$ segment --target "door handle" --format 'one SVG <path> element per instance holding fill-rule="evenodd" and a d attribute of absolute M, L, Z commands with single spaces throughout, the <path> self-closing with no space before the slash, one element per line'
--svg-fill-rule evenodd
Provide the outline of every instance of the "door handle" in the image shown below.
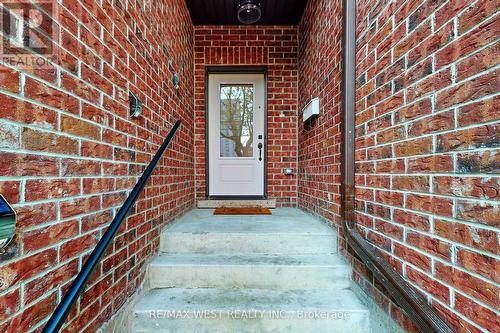
<path fill-rule="evenodd" d="M 262 161 L 262 152 L 263 144 L 259 142 L 258 144 L 259 154 L 259 161 Z"/>

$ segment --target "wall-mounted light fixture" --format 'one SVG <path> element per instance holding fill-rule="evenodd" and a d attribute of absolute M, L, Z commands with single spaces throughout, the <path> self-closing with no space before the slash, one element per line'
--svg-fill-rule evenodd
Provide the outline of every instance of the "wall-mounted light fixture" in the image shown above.
<path fill-rule="evenodd" d="M 0 251 L 6 248 L 15 236 L 16 222 L 16 214 L 15 212 L 4 197 L 0 194 Z"/>
<path fill-rule="evenodd" d="M 172 79 L 172 83 L 175 89 L 178 90 L 179 88 L 180 82 L 180 78 L 178 74 L 176 73 L 174 73 Z"/>
<path fill-rule="evenodd" d="M 261 16 L 261 4 L 259 0 L 237 0 L 237 17 L 239 21 L 244 24 L 251 24 L 255 23 L 260 20 Z"/>
<path fill-rule="evenodd" d="M 131 92 L 129 92 L 130 111 L 130 115 L 132 118 L 136 118 L 139 117 L 142 111 L 142 103 L 138 97 L 138 96 Z"/>

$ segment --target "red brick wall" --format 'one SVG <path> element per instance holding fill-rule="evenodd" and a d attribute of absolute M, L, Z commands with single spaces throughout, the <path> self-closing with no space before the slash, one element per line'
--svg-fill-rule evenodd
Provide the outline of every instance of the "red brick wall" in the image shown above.
<path fill-rule="evenodd" d="M 499 205 L 500 163 L 498 156 L 500 118 L 497 92 L 500 85 L 498 79 L 498 15 L 493 1 L 436 1 L 412 0 L 404 1 L 358 1 L 357 103 L 356 108 L 356 177 L 357 221 L 363 234 L 378 248 L 397 270 L 409 280 L 457 332 L 493 331 L 500 325 L 494 311 L 499 308 L 498 270 L 500 209 Z M 299 205 L 327 218 L 339 225 L 339 146 L 341 58 L 341 1 L 310 0 L 299 28 L 299 109 L 312 97 L 321 97 L 321 116 L 308 124 L 299 126 Z M 416 330 L 408 319 L 390 299 L 384 289 L 355 258 L 350 257 L 355 268 L 353 279 L 408 331 Z"/>
<path fill-rule="evenodd" d="M 297 188 L 297 182 L 296 175 L 290 176 L 283 175 L 282 169 L 288 167 L 297 169 L 297 62 L 297 27 L 288 26 L 195 26 L 195 147 L 196 199 L 205 199 L 206 192 L 205 147 L 205 66 L 226 65 L 263 65 L 268 67 L 267 97 L 268 95 L 268 145 L 267 149 L 268 165 L 268 180 L 267 193 L 269 198 L 275 198 L 280 206 L 296 206 Z"/>
<path fill-rule="evenodd" d="M 500 307 L 498 270 L 499 266 L 500 181 L 499 174 L 500 117 L 497 93 L 500 87 L 498 76 L 499 25 L 495 1 L 447 1 L 413 0 L 391 1 L 358 1 L 357 106 L 356 177 L 357 218 L 365 235 L 444 317 L 455 330 L 476 332 L 482 330 L 494 331 L 500 324 L 493 311 Z"/>
<path fill-rule="evenodd" d="M 68 321 L 68 332 L 92 332 L 117 311 L 143 280 L 146 260 L 158 249 L 160 229 L 175 216 L 194 206 L 193 95 L 193 29 L 185 2 L 180 0 L 157 1 L 146 5 L 133 1 L 93 1 L 59 0 L 55 42 L 61 47 L 59 55 L 44 68 L 0 64 L 0 192 L 14 205 L 18 213 L 17 238 L 7 254 L 0 255 L 0 332 L 30 332 L 39 328 L 58 302 L 63 293 L 149 161 L 176 119 L 182 119 L 183 124 L 174 141 L 95 274 Z M 143 116 L 132 120 L 128 115 L 128 90 L 138 94 L 144 104 Z M 178 92 L 171 85 L 172 71 L 179 71 L 182 80 Z"/>
<path fill-rule="evenodd" d="M 72 279 L 174 121 L 180 117 L 184 123 L 172 146 L 68 321 L 68 331 L 94 331 L 119 308 L 143 280 L 145 261 L 157 250 L 161 226 L 194 205 L 194 200 L 205 197 L 205 171 L 204 74 L 206 65 L 264 65 L 268 66 L 269 197 L 278 199 L 280 206 L 300 206 L 339 224 L 341 60 L 341 1 L 310 0 L 297 33 L 297 27 L 195 27 L 194 32 L 183 0 L 163 1 L 143 6 L 131 1 L 93 1 L 61 0 L 55 39 L 60 48 L 58 56 L 44 68 L 0 63 L 0 188 L 19 213 L 16 241 L 0 259 L 0 331 L 27 332 L 39 329 Z M 499 132 L 497 58 L 498 15 L 493 1 L 358 0 L 357 174 L 357 219 L 362 232 L 458 331 L 492 331 L 498 323 L 493 311 L 498 305 L 499 206 Z M 413 330 L 410 322 L 359 262 L 351 257 L 355 268 L 354 279 L 405 328 Z M 321 117 L 304 125 L 298 111 L 313 97 L 321 97 Z M 143 116 L 136 121 L 128 118 L 128 89 L 139 94 L 144 103 Z M 181 73 L 181 89 L 175 92 L 170 83 L 173 70 Z M 283 167 L 299 168 L 299 176 L 282 176 Z"/>
<path fill-rule="evenodd" d="M 334 222 L 339 223 L 340 199 L 339 193 L 340 181 L 340 149 L 341 91 L 342 75 L 341 71 L 342 51 L 342 40 L 341 1 L 330 1 L 312 0 L 307 3 L 304 15 L 299 26 L 299 168 L 299 184 L 298 191 L 300 207 L 325 217 Z M 301 110 L 315 97 L 320 97 L 320 116 L 303 123 Z"/>

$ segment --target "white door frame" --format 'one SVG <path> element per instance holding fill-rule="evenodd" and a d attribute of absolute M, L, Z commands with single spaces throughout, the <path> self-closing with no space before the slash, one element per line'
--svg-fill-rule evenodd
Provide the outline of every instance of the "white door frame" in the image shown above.
<path fill-rule="evenodd" d="M 206 133 L 205 138 L 206 174 L 206 196 L 210 199 L 265 199 L 267 196 L 267 68 L 263 67 L 247 66 L 243 67 L 231 66 L 219 66 L 215 67 L 207 67 L 205 78 L 205 123 Z M 212 75 L 235 75 L 245 76 L 260 75 L 263 80 L 263 102 L 261 106 L 261 111 L 263 108 L 263 140 L 254 140 L 254 157 L 257 158 L 259 153 L 258 146 L 259 141 L 263 144 L 262 153 L 262 161 L 258 162 L 262 164 L 262 187 L 261 192 L 248 194 L 242 193 L 234 194 L 222 194 L 212 190 L 213 186 L 211 186 L 213 169 L 213 164 L 210 163 L 211 148 L 210 145 L 211 139 L 218 137 L 216 133 L 211 133 L 210 128 L 210 82 L 209 77 Z M 260 134 L 255 131 L 253 136 L 256 138 Z M 258 110 L 256 107 L 255 112 Z"/>

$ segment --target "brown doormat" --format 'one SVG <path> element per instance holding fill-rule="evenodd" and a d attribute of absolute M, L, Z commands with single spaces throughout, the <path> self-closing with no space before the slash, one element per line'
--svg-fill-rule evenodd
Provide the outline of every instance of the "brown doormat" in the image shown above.
<path fill-rule="evenodd" d="M 267 208 L 226 208 L 222 207 L 220 208 L 216 208 L 214 211 L 214 215 L 272 215 L 271 211 Z"/>

